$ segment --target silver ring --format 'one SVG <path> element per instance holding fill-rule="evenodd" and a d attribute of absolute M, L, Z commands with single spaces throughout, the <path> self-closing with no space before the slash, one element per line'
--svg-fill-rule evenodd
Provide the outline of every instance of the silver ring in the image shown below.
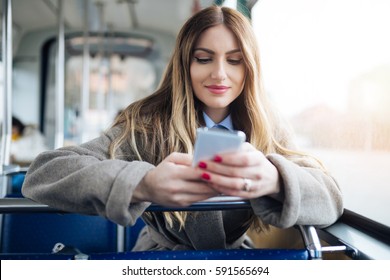
<path fill-rule="evenodd" d="M 243 178 L 244 182 L 243 189 L 248 192 L 250 192 L 252 184 L 252 180 L 251 180 L 247 178 Z"/>

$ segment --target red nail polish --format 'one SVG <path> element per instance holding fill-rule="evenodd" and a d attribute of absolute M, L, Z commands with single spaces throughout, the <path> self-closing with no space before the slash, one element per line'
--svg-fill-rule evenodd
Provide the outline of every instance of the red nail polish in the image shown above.
<path fill-rule="evenodd" d="M 208 173 L 203 173 L 201 177 L 206 180 L 210 180 L 211 177 L 210 176 Z"/>
<path fill-rule="evenodd" d="M 222 162 L 222 157 L 217 155 L 213 157 L 215 158 L 213 159 L 215 163 L 216 162 Z"/>
<path fill-rule="evenodd" d="M 207 168 L 207 164 L 204 162 L 199 162 L 198 167 L 202 168 L 203 169 Z"/>

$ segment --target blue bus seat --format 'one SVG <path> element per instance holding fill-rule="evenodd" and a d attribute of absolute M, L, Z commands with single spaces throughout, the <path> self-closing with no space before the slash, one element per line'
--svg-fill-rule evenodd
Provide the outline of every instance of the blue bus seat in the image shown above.
<path fill-rule="evenodd" d="M 103 253 L 91 254 L 88 259 L 93 260 L 309 260 L 309 252 L 305 249 L 222 249 L 220 250 L 172 251 L 152 251 L 132 252 L 110 253 Z"/>
<path fill-rule="evenodd" d="M 8 253 L 4 254 L 0 254 L 0 260 L 73 260 L 78 259 L 72 254 L 64 254 L 44 253 Z"/>
<path fill-rule="evenodd" d="M 282 260 L 286 259 L 295 260 L 321 259 L 321 247 L 316 230 L 313 226 L 298 226 L 305 244 L 302 248 L 294 249 L 238 249 L 216 250 L 180 251 L 154 251 L 136 252 L 130 251 L 136 240 L 140 230 L 144 225 L 142 219 L 138 220 L 134 228 L 126 228 L 124 236 L 126 240 L 124 247 L 125 252 L 114 250 L 115 241 L 111 243 L 111 248 L 100 248 L 92 247 L 98 243 L 108 239 L 115 240 L 115 236 L 110 236 L 107 234 L 94 240 L 94 237 L 91 238 L 91 231 L 89 226 L 84 224 L 89 221 L 78 224 L 73 222 L 74 228 L 64 227 L 57 232 L 53 233 L 55 240 L 51 245 L 56 242 L 61 242 L 68 246 L 72 246 L 77 249 L 77 252 L 67 252 L 59 254 L 54 254 L 50 252 L 42 253 L 38 252 L 34 249 L 20 249 L 19 253 L 12 252 L 6 248 L 11 246 L 10 239 L 10 234 L 5 234 L 2 239 L 5 248 L 0 255 L 0 259 L 78 259 L 103 260 L 150 260 L 175 259 L 189 260 L 193 259 L 216 260 L 232 259 L 237 260 Z M 6 216 L 9 215 L 13 218 L 19 215 L 28 216 L 41 216 L 45 223 L 49 220 L 51 216 L 64 218 L 69 216 L 71 220 L 74 214 L 64 214 L 58 215 L 59 211 L 42 204 L 37 203 L 24 198 L 14 199 L 5 198 L 0 200 L 0 212 Z M 182 211 L 205 211 L 215 209 L 241 209 L 250 207 L 249 203 L 244 201 L 221 203 L 197 203 L 186 208 Z M 67 231 L 71 234 L 77 233 L 74 239 L 68 239 L 69 242 L 64 242 L 58 237 L 64 234 L 60 231 Z M 179 209 L 170 209 L 156 205 L 151 205 L 146 211 L 176 211 Z M 31 222 L 31 217 L 28 221 L 18 222 L 19 230 L 23 232 L 25 222 Z M 35 242 L 31 238 L 30 241 L 26 241 L 24 246 L 28 246 Z M 35 233 L 40 237 L 46 234 L 44 231 Z M 23 235 L 26 240 L 28 235 L 22 234 L 16 237 L 20 240 Z M 93 218 L 102 219 L 106 222 L 104 218 L 84 216 L 87 219 Z M 26 212 L 39 212 L 34 214 L 20 214 Z M 39 223 L 39 218 L 32 223 Z M 5 224 L 7 228 L 8 222 L 5 218 Z M 84 228 L 84 232 L 79 230 Z M 101 229 L 98 231 L 105 231 Z M 46 250 L 51 248 L 47 247 Z"/>
<path fill-rule="evenodd" d="M 144 221 L 140 218 L 139 218 L 133 226 L 129 226 L 125 228 L 125 242 L 124 251 L 131 251 L 135 244 L 142 229 L 145 225 Z"/>
<path fill-rule="evenodd" d="M 24 181 L 25 175 L 25 173 L 18 173 L 20 174 L 16 174 L 12 176 L 11 177 L 11 193 L 14 194 L 20 194 L 21 192 L 22 185 Z"/>
<path fill-rule="evenodd" d="M 17 213 L 15 214 L 3 214 L 1 246 L 1 253 L 21 253 L 25 252 L 34 253 L 50 253 L 56 243 L 63 243 L 64 245 L 76 247 L 81 251 L 90 253 L 105 252 L 115 252 L 117 249 L 117 225 L 99 216 L 90 216 L 75 214 L 50 214 L 46 213 L 24 214 Z"/>
<path fill-rule="evenodd" d="M 58 243 L 77 248 L 82 251 L 90 253 L 105 252 L 117 252 L 117 225 L 102 217 L 76 214 L 28 213 L 11 213 L 3 215 L 1 227 L 1 253 L 51 253 L 54 246 Z M 26 171 L 21 172 L 15 172 L 7 175 L 11 177 L 11 192 L 6 196 L 9 198 L 22 198 L 21 189 Z"/>

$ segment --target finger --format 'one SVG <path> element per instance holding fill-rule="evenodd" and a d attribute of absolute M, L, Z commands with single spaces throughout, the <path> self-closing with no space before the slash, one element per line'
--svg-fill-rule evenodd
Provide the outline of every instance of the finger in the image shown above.
<path fill-rule="evenodd" d="M 261 169 L 261 165 L 259 164 L 250 166 L 242 165 L 244 166 L 226 165 L 223 162 L 221 163 L 210 161 L 206 161 L 201 164 L 199 169 L 201 169 L 205 171 L 206 172 L 214 173 L 228 177 L 235 177 L 244 178 L 242 177 L 248 178 L 259 179 L 259 172 Z"/>
<path fill-rule="evenodd" d="M 229 153 L 217 155 L 213 160 L 214 162 L 225 165 L 225 166 L 242 167 L 253 166 L 261 164 L 262 162 L 265 158 L 264 154 L 259 151 L 255 150 L 248 150 L 246 151 L 241 151 L 233 153 Z"/>
<path fill-rule="evenodd" d="M 179 206 L 186 206 L 196 202 L 200 201 L 219 195 L 217 191 L 212 188 L 204 183 L 192 183 L 188 182 L 184 187 L 179 187 L 174 190 L 170 191 L 168 196 L 164 200 L 166 204 L 174 205 Z"/>
<path fill-rule="evenodd" d="M 186 194 L 195 195 L 213 196 L 218 194 L 218 192 L 214 189 L 207 183 L 202 181 L 200 182 L 195 182 L 187 181 L 184 185 L 182 189 L 182 192 Z"/>
<path fill-rule="evenodd" d="M 173 152 L 167 157 L 166 157 L 165 161 L 166 161 L 181 165 L 191 166 L 192 162 L 193 156 L 189 154 Z"/>
<path fill-rule="evenodd" d="M 246 199 L 256 198 L 265 195 L 265 194 L 260 191 L 258 187 L 253 185 L 255 183 L 252 183 L 252 185 L 250 189 L 246 189 L 243 183 L 242 182 L 242 186 L 239 189 L 235 188 L 227 188 L 226 186 L 214 185 L 213 184 L 213 188 L 221 194 L 227 195 L 230 196 L 237 196 Z"/>
<path fill-rule="evenodd" d="M 243 168 L 238 167 L 234 166 L 226 165 L 220 163 L 210 162 L 204 162 L 205 165 L 202 165 L 204 170 L 209 173 L 217 174 L 222 175 L 229 177 L 242 177 L 243 175 Z"/>
<path fill-rule="evenodd" d="M 176 193 L 199 194 L 215 194 L 215 190 L 209 187 L 208 181 L 202 180 L 203 171 L 192 167 L 182 166 L 177 166 L 171 163 L 167 163 L 166 165 L 170 165 L 171 168 L 165 168 L 160 171 L 168 174 L 169 172 L 169 176 L 161 177 L 158 183 L 166 187 L 169 192 Z"/>
<path fill-rule="evenodd" d="M 217 187 L 218 189 L 216 190 L 220 191 L 222 187 L 225 189 L 238 191 L 243 189 L 243 179 L 239 177 L 229 177 L 218 174 L 213 173 L 205 172 L 202 176 L 203 179 L 209 183 L 212 187 Z M 206 175 L 208 176 L 203 176 Z"/>
<path fill-rule="evenodd" d="M 185 183 L 186 182 L 190 181 L 205 184 L 206 181 L 204 180 L 203 176 L 205 172 L 204 170 L 199 168 L 195 168 L 191 166 L 178 165 L 174 165 L 171 163 L 167 163 L 172 165 L 174 170 L 170 177 L 175 179 L 180 180 Z M 167 172 L 169 171 L 166 168 Z"/>
<path fill-rule="evenodd" d="M 253 145 L 248 142 L 244 142 L 240 147 L 240 151 L 252 151 L 257 149 L 253 146 Z"/>

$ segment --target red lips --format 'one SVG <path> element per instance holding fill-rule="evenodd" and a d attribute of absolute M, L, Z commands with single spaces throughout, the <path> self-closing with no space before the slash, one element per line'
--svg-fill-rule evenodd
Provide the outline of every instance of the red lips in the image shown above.
<path fill-rule="evenodd" d="M 230 87 L 221 85 L 209 85 L 211 86 L 206 86 L 206 87 L 211 93 L 216 94 L 222 94 L 229 90 Z"/>

